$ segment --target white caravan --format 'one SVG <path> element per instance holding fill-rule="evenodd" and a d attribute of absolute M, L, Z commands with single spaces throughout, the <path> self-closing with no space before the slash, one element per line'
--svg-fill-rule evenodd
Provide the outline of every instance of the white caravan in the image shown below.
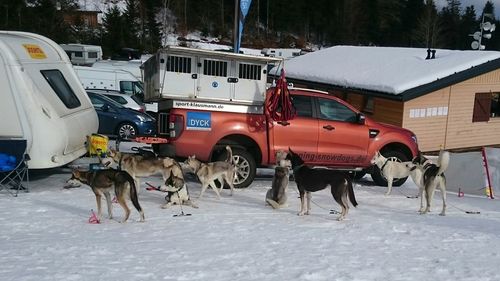
<path fill-rule="evenodd" d="M 74 71 L 68 56 L 58 44 L 48 38 L 32 33 L 8 31 L 0 31 L 0 139 L 27 140 L 27 151 L 31 159 L 28 163 L 29 169 L 41 169 L 62 166 L 80 157 L 87 152 L 86 137 L 98 131 L 98 118 L 93 106 L 80 83 Z"/>
<path fill-rule="evenodd" d="M 98 61 L 102 60 L 102 54 L 103 54 L 101 46 L 81 44 L 59 44 L 64 50 L 67 54 L 71 61 L 75 65 L 81 65 L 90 66 Z"/>
<path fill-rule="evenodd" d="M 144 94 L 142 82 L 137 79 L 132 73 L 124 70 L 81 66 L 74 66 L 75 71 L 79 78 L 82 85 L 85 89 L 90 89 L 115 90 L 127 95 L 136 95 L 142 102 L 144 99 Z M 157 108 L 156 103 L 145 103 L 148 112 L 156 112 Z"/>
<path fill-rule="evenodd" d="M 288 59 L 301 55 L 301 49 L 289 48 L 263 48 L 261 52 L 264 56 Z"/>

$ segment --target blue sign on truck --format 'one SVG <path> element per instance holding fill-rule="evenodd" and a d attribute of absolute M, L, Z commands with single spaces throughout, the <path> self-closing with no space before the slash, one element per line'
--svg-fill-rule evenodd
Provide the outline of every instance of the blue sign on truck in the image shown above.
<path fill-rule="evenodd" d="M 187 118 L 186 129 L 189 130 L 211 130 L 211 112 L 189 112 L 188 110 L 187 114 Z"/>

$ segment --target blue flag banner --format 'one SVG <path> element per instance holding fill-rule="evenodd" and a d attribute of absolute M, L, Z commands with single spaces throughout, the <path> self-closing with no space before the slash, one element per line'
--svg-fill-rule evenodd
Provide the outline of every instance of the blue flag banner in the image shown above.
<path fill-rule="evenodd" d="M 238 39 L 235 51 L 235 53 L 239 53 L 240 46 L 241 42 L 241 37 L 243 32 L 243 28 L 244 22 L 250 8 L 250 7 L 252 0 L 240 0 L 240 11 L 239 24 L 239 28 Z"/>

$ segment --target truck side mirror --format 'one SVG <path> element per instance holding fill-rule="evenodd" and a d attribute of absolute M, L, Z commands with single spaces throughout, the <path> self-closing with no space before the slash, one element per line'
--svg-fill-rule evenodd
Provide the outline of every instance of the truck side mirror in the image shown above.
<path fill-rule="evenodd" d="M 365 123 L 366 118 L 365 118 L 364 114 L 360 113 L 358 113 L 357 116 L 357 123 L 361 125 L 364 125 Z"/>

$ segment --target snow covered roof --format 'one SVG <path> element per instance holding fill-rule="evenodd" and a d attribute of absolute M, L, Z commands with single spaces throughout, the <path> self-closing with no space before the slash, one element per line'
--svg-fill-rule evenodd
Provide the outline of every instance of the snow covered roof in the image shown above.
<path fill-rule="evenodd" d="M 388 95 L 396 96 L 411 92 L 418 88 L 435 84 L 441 87 L 446 87 L 443 83 L 447 81 L 451 84 L 473 77 L 467 74 L 479 75 L 478 70 L 483 69 L 482 73 L 500 68 L 500 51 L 465 51 L 437 49 L 435 55 L 435 59 L 427 59 L 427 49 L 421 48 L 373 47 L 349 46 L 335 46 L 290 59 L 285 63 L 286 77 L 290 80 L 298 80 L 328 85 L 338 87 L 364 90 L 382 93 Z"/>

